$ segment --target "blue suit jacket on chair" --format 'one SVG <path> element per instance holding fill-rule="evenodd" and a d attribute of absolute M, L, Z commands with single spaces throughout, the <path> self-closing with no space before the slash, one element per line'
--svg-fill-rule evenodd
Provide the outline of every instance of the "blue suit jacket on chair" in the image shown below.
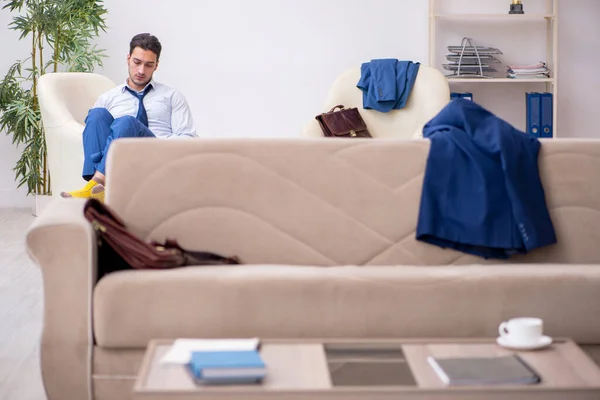
<path fill-rule="evenodd" d="M 423 185 L 416 239 L 429 243 L 488 258 L 506 258 L 515 253 L 525 253 L 536 248 L 556 243 L 555 233 L 546 204 L 544 190 L 539 176 L 538 155 L 541 146 L 538 140 L 521 132 L 472 101 L 457 99 L 452 101 L 424 127 L 423 136 L 430 139 L 431 143 Z"/>
<path fill-rule="evenodd" d="M 401 109 L 405 107 L 412 91 L 420 68 L 420 63 L 414 63 L 410 61 L 400 61 L 396 59 L 377 59 L 361 64 L 361 77 L 356 86 L 363 91 L 363 108 L 376 110 L 382 112 L 388 112 L 395 109 Z"/>

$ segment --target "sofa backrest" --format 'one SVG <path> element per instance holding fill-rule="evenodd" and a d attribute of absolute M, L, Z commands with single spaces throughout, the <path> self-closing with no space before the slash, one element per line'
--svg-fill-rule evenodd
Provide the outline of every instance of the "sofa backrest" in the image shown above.
<path fill-rule="evenodd" d="M 429 149 L 429 140 L 342 140 L 277 139 L 189 140 L 121 139 L 113 143 L 108 159 L 107 201 L 135 233 L 146 239 L 162 240 L 173 236 L 186 248 L 240 256 L 244 262 L 254 264 L 347 265 L 431 265 L 497 263 L 416 241 L 415 236 L 423 176 Z M 556 140 L 544 140 L 539 158 L 540 171 L 548 205 L 558 238 L 558 244 L 512 258 L 507 262 L 600 263 L 600 140 Z"/>

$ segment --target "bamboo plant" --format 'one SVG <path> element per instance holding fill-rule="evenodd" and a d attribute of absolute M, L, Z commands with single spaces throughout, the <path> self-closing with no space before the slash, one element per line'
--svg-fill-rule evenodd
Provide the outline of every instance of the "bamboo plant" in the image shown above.
<path fill-rule="evenodd" d="M 39 78 L 47 72 L 92 72 L 96 66 L 102 66 L 103 50 L 99 49 L 92 43 L 106 28 L 104 19 L 107 12 L 101 0 L 0 0 L 2 7 L 1 12 L 9 11 L 15 14 L 8 28 L 20 33 L 20 40 L 30 40 L 31 48 L 29 57 L 15 62 L 0 82 L 0 129 L 12 137 L 12 143 L 22 149 L 22 153 L 13 170 L 19 187 L 26 185 L 29 194 L 45 195 L 50 193 L 50 177 L 47 165 L 46 145 L 37 96 Z"/>

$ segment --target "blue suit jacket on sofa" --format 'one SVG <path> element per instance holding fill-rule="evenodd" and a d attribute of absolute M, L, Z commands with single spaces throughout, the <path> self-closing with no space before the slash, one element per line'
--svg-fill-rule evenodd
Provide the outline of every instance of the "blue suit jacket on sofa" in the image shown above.
<path fill-rule="evenodd" d="M 488 258 L 506 258 L 515 253 L 524 253 L 540 247 L 556 243 L 555 233 L 546 204 L 544 190 L 539 176 L 538 155 L 541 146 L 538 140 L 521 132 L 472 101 L 457 99 L 452 101 L 424 127 L 423 136 L 431 141 L 423 185 L 417 229 L 417 239 L 429 243 Z"/>

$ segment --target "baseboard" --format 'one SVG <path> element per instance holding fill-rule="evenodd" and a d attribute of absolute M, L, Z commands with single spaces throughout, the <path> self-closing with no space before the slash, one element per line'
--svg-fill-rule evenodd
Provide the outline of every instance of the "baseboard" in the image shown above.
<path fill-rule="evenodd" d="M 33 206 L 34 202 L 34 196 L 26 196 L 25 191 L 14 189 L 16 190 L 0 190 L 0 208 L 29 208 Z"/>

